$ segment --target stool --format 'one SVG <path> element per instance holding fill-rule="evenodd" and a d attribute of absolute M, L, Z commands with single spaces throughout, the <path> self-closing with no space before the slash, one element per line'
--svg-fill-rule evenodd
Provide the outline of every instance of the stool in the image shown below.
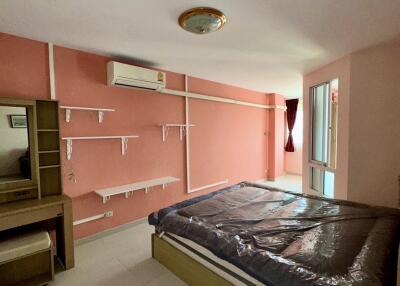
<path fill-rule="evenodd" d="M 47 231 L 36 231 L 32 232 L 0 238 L 0 286 L 19 285 L 45 285 L 54 278 L 54 265 L 51 239 Z"/>

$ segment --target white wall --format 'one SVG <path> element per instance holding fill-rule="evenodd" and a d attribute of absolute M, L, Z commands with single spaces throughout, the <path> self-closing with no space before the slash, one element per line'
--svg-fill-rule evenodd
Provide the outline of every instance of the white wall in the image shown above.
<path fill-rule="evenodd" d="M 364 203 L 393 207 L 398 207 L 399 198 L 400 154 L 400 38 L 386 43 L 356 52 L 309 74 L 304 77 L 304 136 L 303 157 L 303 192 L 312 193 L 309 189 L 309 168 L 308 164 L 309 156 L 309 91 L 312 86 L 339 77 L 338 136 L 338 150 L 337 169 L 335 173 L 335 198 L 352 200 Z"/>
<path fill-rule="evenodd" d="M 398 206 L 399 193 L 398 176 L 400 176 L 400 38 L 391 42 L 357 52 L 352 54 L 351 59 L 350 115 L 349 168 L 349 188 L 348 199 L 365 203 L 395 207 Z"/>
<path fill-rule="evenodd" d="M 28 128 L 11 128 L 9 119 L 9 115 L 19 115 L 26 114 L 26 109 L 22 107 L 16 107 L 0 106 L 0 176 L 6 176 L 11 175 L 20 174 L 18 158 L 24 155 L 27 149 L 28 145 Z"/>

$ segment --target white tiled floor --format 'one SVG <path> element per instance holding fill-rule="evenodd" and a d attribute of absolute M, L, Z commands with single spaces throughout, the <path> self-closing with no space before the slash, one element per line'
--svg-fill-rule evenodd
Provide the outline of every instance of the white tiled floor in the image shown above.
<path fill-rule="evenodd" d="M 285 175 L 283 176 L 278 178 L 274 181 L 257 181 L 257 183 L 262 184 L 266 186 L 274 187 L 277 188 L 291 191 L 301 193 L 302 191 L 302 177 L 297 175 Z"/>
<path fill-rule="evenodd" d="M 55 275 L 55 280 L 48 284 L 52 286 L 57 285 L 79 286 L 94 285 L 121 286 L 158 286 L 176 286 L 187 285 L 151 257 L 151 234 L 155 229 L 144 222 L 138 225 L 114 234 L 89 242 L 79 245 L 75 247 L 75 268 Z"/>

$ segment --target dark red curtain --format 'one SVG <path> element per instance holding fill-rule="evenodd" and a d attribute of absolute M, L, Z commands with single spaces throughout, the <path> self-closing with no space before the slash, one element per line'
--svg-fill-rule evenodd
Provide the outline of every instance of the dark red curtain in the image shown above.
<path fill-rule="evenodd" d="M 288 152 L 293 152 L 295 151 L 293 141 L 292 133 L 294 125 L 296 120 L 296 116 L 298 103 L 298 99 L 292 99 L 290 100 L 286 100 L 287 112 L 286 110 L 287 121 L 289 132 L 287 143 L 285 147 L 285 151 Z"/>

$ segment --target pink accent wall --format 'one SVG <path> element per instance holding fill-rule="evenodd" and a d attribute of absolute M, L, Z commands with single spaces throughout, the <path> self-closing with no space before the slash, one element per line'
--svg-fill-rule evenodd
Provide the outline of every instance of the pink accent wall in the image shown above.
<path fill-rule="evenodd" d="M 303 165 L 302 158 L 302 148 L 297 148 L 296 147 L 295 152 L 285 152 L 285 158 L 284 156 L 285 164 L 285 173 L 290 174 L 298 175 L 302 175 L 302 163 Z"/>
<path fill-rule="evenodd" d="M 0 88 L 1 96 L 6 97 L 19 97 L 44 99 L 49 97 L 50 91 L 48 80 L 49 76 L 48 61 L 48 51 L 46 43 L 28 40 L 10 35 L 6 34 L 0 33 Z"/>
<path fill-rule="evenodd" d="M 120 142 L 116 140 L 74 141 L 72 161 L 66 160 L 64 141 L 62 144 L 63 191 L 73 198 L 74 220 L 80 219 L 110 210 L 114 211 L 113 217 L 74 227 L 75 238 L 81 238 L 146 216 L 153 211 L 174 203 L 215 190 L 220 187 L 186 195 L 185 168 L 185 143 L 179 141 L 178 130 L 170 130 L 167 142 L 162 143 L 161 130 L 157 125 L 161 123 L 184 123 L 184 98 L 147 91 L 110 87 L 106 85 L 106 64 L 110 58 L 56 46 L 54 51 L 55 63 L 56 96 L 61 105 L 115 108 L 116 112 L 106 113 L 103 123 L 99 125 L 96 112 L 72 112 L 71 123 L 65 123 L 64 113 L 60 111 L 61 136 L 84 136 L 138 134 L 140 139 L 130 139 L 126 155 L 121 157 Z M 190 99 L 190 122 L 197 125 L 190 132 L 191 180 L 194 188 L 226 179 L 232 184 L 245 180 L 265 179 L 271 157 L 273 157 L 274 169 L 269 176 L 277 176 L 283 171 L 283 135 L 279 130 L 283 117 L 283 111 L 276 111 Z M 34 98 L 49 98 L 48 63 L 47 44 L 4 34 L 0 34 L 0 96 L 10 96 Z M 189 78 L 189 91 L 265 104 L 280 101 L 280 96 L 274 96 L 195 78 Z M 105 204 L 92 192 L 96 189 L 121 185 L 163 176 L 174 176 L 180 178 L 180 182 L 169 185 L 167 190 L 155 189 L 145 195 L 143 191 L 135 192 L 131 198 L 125 199 L 123 195 L 113 197 Z M 167 72 L 167 88 L 184 90 L 184 75 Z M 276 149 L 268 149 L 270 141 L 278 151 L 278 155 L 268 155 Z M 67 180 L 70 172 L 75 174 L 77 182 Z M 275 139 L 275 129 L 279 134 Z"/>
<path fill-rule="evenodd" d="M 285 172 L 284 159 L 285 127 L 285 114 L 284 110 L 278 109 L 274 109 L 269 112 L 269 138 L 268 142 L 269 150 L 268 167 L 268 172 L 267 176 L 268 180 L 273 180 L 278 177 L 282 176 Z M 274 94 L 270 94 L 270 100 L 269 104 L 274 105 L 274 104 L 285 105 L 285 101 L 283 95 Z"/>
<path fill-rule="evenodd" d="M 293 152 L 284 152 L 284 159 L 285 173 L 287 174 L 302 175 L 302 163 L 303 165 L 302 158 L 303 147 L 302 145 L 300 146 L 295 146 L 295 151 Z M 286 144 L 288 135 L 287 132 L 287 123 L 286 112 L 285 114 L 284 125 L 285 135 L 285 139 L 284 144 Z M 295 124 L 297 124 L 297 118 Z"/>
<path fill-rule="evenodd" d="M 257 180 L 266 177 L 268 150 L 268 111 L 264 109 L 250 108 L 243 106 L 226 104 L 194 99 L 189 99 L 190 123 L 195 124 L 190 133 L 191 189 L 229 179 L 229 184 L 245 180 Z M 269 96 L 239 88 L 202 80 L 197 78 L 189 78 L 189 91 L 197 93 L 249 101 L 267 105 Z"/>

